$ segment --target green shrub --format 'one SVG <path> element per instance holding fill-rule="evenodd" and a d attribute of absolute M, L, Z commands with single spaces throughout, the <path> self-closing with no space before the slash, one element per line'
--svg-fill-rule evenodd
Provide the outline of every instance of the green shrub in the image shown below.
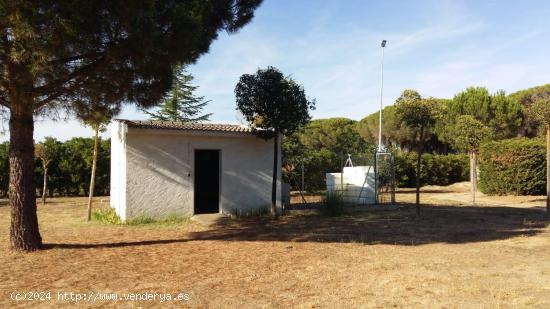
<path fill-rule="evenodd" d="M 321 209 L 322 214 L 332 217 L 343 215 L 345 202 L 344 203 L 343 197 L 340 193 L 332 192 L 327 192 L 323 202 L 323 206 Z"/>
<path fill-rule="evenodd" d="M 105 207 L 107 208 L 98 208 L 94 210 L 92 214 L 92 218 L 93 220 L 103 224 L 113 224 L 117 225 L 122 223 L 121 222 L 120 218 L 114 209 L 109 207 Z"/>
<path fill-rule="evenodd" d="M 449 185 L 456 182 L 467 181 L 469 177 L 469 159 L 467 155 L 463 154 L 437 155 L 426 154 L 422 154 L 422 164 L 420 176 L 421 185 Z M 396 170 L 395 174 L 396 180 L 397 187 L 415 187 L 417 153 L 413 152 L 408 153 L 400 152 L 396 156 L 395 160 Z"/>
<path fill-rule="evenodd" d="M 483 144 L 480 150 L 479 161 L 479 189 L 484 193 L 494 195 L 503 195 L 507 194 L 522 195 L 539 195 L 546 194 L 546 148 L 544 140 L 540 139 L 517 138 L 491 142 Z"/>

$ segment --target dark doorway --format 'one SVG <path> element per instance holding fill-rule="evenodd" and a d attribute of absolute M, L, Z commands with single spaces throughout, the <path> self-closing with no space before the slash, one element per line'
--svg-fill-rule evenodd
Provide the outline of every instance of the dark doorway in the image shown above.
<path fill-rule="evenodd" d="M 220 150 L 195 150 L 194 163 L 194 214 L 219 213 L 220 172 Z"/>

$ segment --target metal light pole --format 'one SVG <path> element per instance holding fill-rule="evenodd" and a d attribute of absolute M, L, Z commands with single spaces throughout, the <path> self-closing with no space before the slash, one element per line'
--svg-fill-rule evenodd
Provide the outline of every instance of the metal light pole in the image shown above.
<path fill-rule="evenodd" d="M 381 76 L 380 97 L 380 101 L 379 122 L 379 133 L 378 148 L 378 152 L 382 152 L 384 149 L 383 150 L 382 139 L 382 119 L 383 99 L 383 86 L 384 78 L 383 74 L 384 62 L 384 49 L 386 45 L 387 41 L 386 40 L 382 40 L 381 44 L 382 50 L 381 71 Z"/>

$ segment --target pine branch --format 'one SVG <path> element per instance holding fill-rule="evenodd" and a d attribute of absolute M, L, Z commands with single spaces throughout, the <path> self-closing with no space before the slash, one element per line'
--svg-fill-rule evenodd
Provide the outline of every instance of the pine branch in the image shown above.
<path fill-rule="evenodd" d="M 63 58 L 56 59 L 52 60 L 49 62 L 50 64 L 63 63 L 68 63 L 89 58 L 96 57 L 102 54 L 101 52 L 93 52 L 91 53 L 90 53 Z"/>
<path fill-rule="evenodd" d="M 152 119 L 164 121 L 172 121 L 191 122 L 208 121 L 212 114 L 199 115 L 203 108 L 211 101 L 205 101 L 203 96 L 195 96 L 194 91 L 200 87 L 189 84 L 193 79 L 192 74 L 185 74 L 185 68 L 181 68 L 175 71 L 173 78 L 174 78 L 174 83 L 172 89 L 164 98 L 160 105 L 160 108 L 154 112 L 145 111 Z"/>
<path fill-rule="evenodd" d="M 74 70 L 62 78 L 52 81 L 42 86 L 34 88 L 34 95 L 37 97 L 46 96 L 54 92 L 59 91 L 59 89 L 71 81 L 86 74 L 90 73 L 97 69 L 101 65 L 105 58 L 100 58 L 88 64 L 84 65 L 79 68 Z"/>

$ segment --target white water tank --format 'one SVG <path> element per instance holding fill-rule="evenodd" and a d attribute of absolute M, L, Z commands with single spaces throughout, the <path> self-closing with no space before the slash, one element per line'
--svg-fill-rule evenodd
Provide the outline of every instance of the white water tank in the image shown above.
<path fill-rule="evenodd" d="M 326 176 L 327 194 L 335 192 L 341 193 L 345 202 L 356 204 L 375 204 L 375 177 L 374 168 L 371 166 L 357 166 L 353 167 L 344 167 L 343 173 L 327 173 Z"/>

